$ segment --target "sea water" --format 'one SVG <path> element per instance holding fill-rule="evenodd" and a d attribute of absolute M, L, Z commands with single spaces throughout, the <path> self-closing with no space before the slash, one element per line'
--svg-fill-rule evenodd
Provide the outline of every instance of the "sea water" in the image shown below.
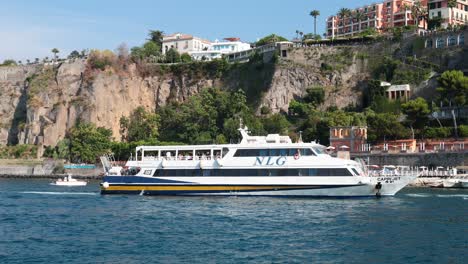
<path fill-rule="evenodd" d="M 405 189 L 394 197 L 357 199 L 305 199 L 254 197 L 158 197 L 122 195 L 100 196 L 98 182 L 92 182 L 85 187 L 69 187 L 51 186 L 48 180 L 38 180 L 0 179 L 0 263 L 225 263 L 467 263 L 468 255 L 468 190 L 453 190 L 410 188 Z"/>

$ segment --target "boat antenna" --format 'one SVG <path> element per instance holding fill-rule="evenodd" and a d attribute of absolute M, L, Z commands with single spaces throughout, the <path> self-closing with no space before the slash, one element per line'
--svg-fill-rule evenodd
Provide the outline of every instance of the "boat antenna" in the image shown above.
<path fill-rule="evenodd" d="M 299 138 L 297 142 L 298 143 L 303 143 L 302 135 L 302 131 L 299 131 Z"/>

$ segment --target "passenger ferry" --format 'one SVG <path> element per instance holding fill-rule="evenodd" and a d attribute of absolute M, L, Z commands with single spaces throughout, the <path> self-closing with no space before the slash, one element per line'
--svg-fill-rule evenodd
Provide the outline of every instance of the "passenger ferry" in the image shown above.
<path fill-rule="evenodd" d="M 101 157 L 106 172 L 101 185 L 101 194 L 175 195 L 260 196 L 331 197 L 382 196 L 392 196 L 417 177 L 416 172 L 397 175 L 369 175 L 365 167 L 358 162 L 333 157 L 326 153 L 325 146 L 315 143 L 292 142 L 289 137 L 272 134 L 265 136 L 251 136 L 246 126 L 238 129 L 242 136 L 240 144 L 177 146 L 140 146 L 136 148 L 135 157 L 128 161 L 124 167 L 114 164 L 106 157 Z"/>

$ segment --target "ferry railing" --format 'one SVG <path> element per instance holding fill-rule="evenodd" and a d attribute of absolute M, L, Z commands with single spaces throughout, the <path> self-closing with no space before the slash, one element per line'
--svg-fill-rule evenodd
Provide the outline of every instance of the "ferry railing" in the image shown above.
<path fill-rule="evenodd" d="M 160 161 L 164 160 L 175 161 L 190 161 L 209 160 L 219 160 L 223 158 L 219 155 L 217 156 L 212 157 L 210 156 L 183 156 L 177 157 L 173 156 L 159 157 L 145 156 L 143 159 L 143 161 Z"/>
<path fill-rule="evenodd" d="M 393 170 L 383 171 L 381 170 L 377 171 L 369 170 L 367 175 L 370 177 L 374 177 L 391 176 L 395 176 L 412 177 L 416 175 L 419 176 L 421 172 L 416 169 L 409 169 L 407 170 Z"/>

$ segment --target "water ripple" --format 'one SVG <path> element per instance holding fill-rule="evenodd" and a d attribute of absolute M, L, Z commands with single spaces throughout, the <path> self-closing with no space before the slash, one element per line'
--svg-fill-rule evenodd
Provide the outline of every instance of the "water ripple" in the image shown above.
<path fill-rule="evenodd" d="M 281 199 L 254 197 L 157 197 L 120 195 L 110 196 L 98 196 L 99 185 L 95 182 L 83 188 L 66 190 L 55 186 L 49 186 L 47 181 L 0 180 L 0 263 L 46 262 L 69 263 L 137 263 L 148 262 L 171 263 L 332 263 L 426 263 L 430 262 L 451 263 L 461 263 L 468 239 L 465 234 L 468 217 L 466 200 L 468 196 L 467 190 L 450 191 L 430 189 L 408 189 L 396 197 L 377 199 Z"/>

